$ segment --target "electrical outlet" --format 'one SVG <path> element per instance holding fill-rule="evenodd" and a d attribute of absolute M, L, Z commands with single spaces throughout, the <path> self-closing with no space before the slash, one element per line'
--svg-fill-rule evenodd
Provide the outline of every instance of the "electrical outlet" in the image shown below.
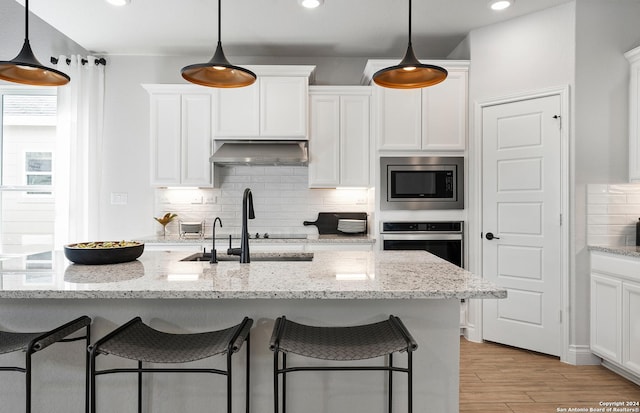
<path fill-rule="evenodd" d="M 191 204 L 202 204 L 203 202 L 203 197 L 201 196 L 196 196 L 191 199 Z"/>
<path fill-rule="evenodd" d="M 357 197 L 356 200 L 356 204 L 361 205 L 365 204 L 367 203 L 367 199 L 364 197 Z"/>
<path fill-rule="evenodd" d="M 111 205 L 127 205 L 128 201 L 128 193 L 120 193 L 112 192 L 110 197 L 111 201 Z"/>
<path fill-rule="evenodd" d="M 217 196 L 207 196 L 204 201 L 206 205 L 207 204 L 216 204 L 217 202 Z"/>

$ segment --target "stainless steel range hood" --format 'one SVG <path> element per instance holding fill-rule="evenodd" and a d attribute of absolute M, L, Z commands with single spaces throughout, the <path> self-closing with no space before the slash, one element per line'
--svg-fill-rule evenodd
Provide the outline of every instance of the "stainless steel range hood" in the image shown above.
<path fill-rule="evenodd" d="M 280 141 L 250 140 L 237 140 L 233 141 L 217 141 L 218 148 L 210 158 L 210 161 L 216 165 L 275 165 L 306 166 L 308 162 L 307 141 Z"/>

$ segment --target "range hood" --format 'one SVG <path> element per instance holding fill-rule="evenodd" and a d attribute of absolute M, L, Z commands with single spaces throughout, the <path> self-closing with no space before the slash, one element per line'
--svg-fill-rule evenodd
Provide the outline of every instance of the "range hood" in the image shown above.
<path fill-rule="evenodd" d="M 210 161 L 216 165 L 277 165 L 300 166 L 307 166 L 308 160 L 307 141 L 292 140 L 286 141 L 266 140 L 236 140 L 232 141 L 217 141 L 218 148 L 210 158 Z"/>

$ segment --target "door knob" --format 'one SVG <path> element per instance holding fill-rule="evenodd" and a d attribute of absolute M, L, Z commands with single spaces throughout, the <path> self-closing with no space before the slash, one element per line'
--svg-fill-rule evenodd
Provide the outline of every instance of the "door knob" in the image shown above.
<path fill-rule="evenodd" d="M 485 234 L 485 236 L 487 240 L 500 239 L 499 237 L 495 237 L 493 233 L 489 232 Z"/>

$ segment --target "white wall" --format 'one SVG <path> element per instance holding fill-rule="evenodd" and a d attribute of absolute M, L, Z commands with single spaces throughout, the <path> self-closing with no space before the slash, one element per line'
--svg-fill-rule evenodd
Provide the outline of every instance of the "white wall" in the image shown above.
<path fill-rule="evenodd" d="M 50 57 L 65 54 L 87 54 L 86 50 L 76 43 L 53 28 L 31 13 L 29 17 L 29 35 L 30 43 L 34 53 L 40 62 L 46 65 L 50 65 Z M 0 0 L 0 23 L 2 40 L 0 44 L 0 60 L 11 60 L 17 55 L 23 45 L 25 32 L 24 22 L 25 8 L 14 0 Z M 0 80 L 1 85 L 7 83 Z"/>
<path fill-rule="evenodd" d="M 480 199 L 478 174 L 480 170 L 481 148 L 480 136 L 475 136 L 475 105 L 512 95 L 544 89 L 574 85 L 575 2 L 564 5 L 471 31 L 468 37 L 471 60 L 469 83 L 470 122 L 469 165 L 470 176 L 469 195 L 469 232 L 470 252 L 480 252 L 481 242 L 479 235 L 482 231 L 481 224 L 477 219 Z M 479 257 L 470 257 L 470 270 L 478 274 L 482 274 Z M 473 304 L 470 323 L 473 325 L 479 321 L 478 302 Z"/>
<path fill-rule="evenodd" d="M 589 267 L 586 234 L 586 184 L 601 183 L 623 183 L 628 181 L 628 96 L 629 68 L 623 53 L 640 45 L 640 27 L 637 20 L 640 15 L 640 0 L 603 1 L 599 0 L 578 0 L 576 10 L 576 45 L 575 106 L 573 123 L 575 144 L 575 222 L 574 231 L 575 265 L 573 273 L 573 313 L 575 318 L 574 339 L 576 343 L 588 343 L 589 285 Z"/>

